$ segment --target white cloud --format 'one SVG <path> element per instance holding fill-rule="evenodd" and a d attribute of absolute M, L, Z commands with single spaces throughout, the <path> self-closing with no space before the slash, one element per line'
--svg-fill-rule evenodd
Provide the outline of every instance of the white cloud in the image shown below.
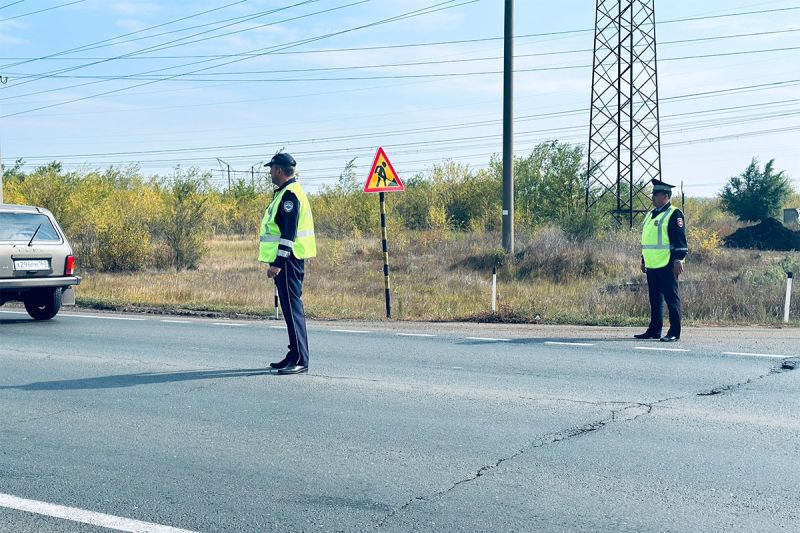
<path fill-rule="evenodd" d="M 134 19 L 120 19 L 116 21 L 116 26 L 131 31 L 137 31 L 141 30 L 147 26 L 141 21 Z"/>
<path fill-rule="evenodd" d="M 28 44 L 28 41 L 16 37 L 5 35 L 0 32 L 0 45 L 5 45 L 12 46 Z"/>
<path fill-rule="evenodd" d="M 9 46 L 26 44 L 30 41 L 11 35 L 14 30 L 24 31 L 27 27 L 24 23 L 14 20 L 4 22 L 0 22 L 0 44 L 11 45 Z"/>

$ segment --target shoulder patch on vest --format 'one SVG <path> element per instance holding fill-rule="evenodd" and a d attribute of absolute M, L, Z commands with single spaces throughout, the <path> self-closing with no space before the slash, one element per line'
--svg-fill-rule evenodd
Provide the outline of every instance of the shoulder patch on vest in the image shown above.
<path fill-rule="evenodd" d="M 677 218 L 677 224 L 680 228 L 684 227 L 684 223 L 683 218 L 679 218 L 681 217 Z"/>
<path fill-rule="evenodd" d="M 283 202 L 283 210 L 287 213 L 289 213 L 293 211 L 294 207 L 294 202 L 290 200 L 288 200 Z"/>

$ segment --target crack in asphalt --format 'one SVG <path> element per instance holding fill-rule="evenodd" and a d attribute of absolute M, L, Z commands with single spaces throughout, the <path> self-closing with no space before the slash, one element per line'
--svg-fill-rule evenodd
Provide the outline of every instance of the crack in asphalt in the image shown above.
<path fill-rule="evenodd" d="M 622 409 L 612 410 L 609 417 L 576 427 L 553 433 L 548 433 L 515 452 L 509 456 L 501 458 L 494 463 L 483 466 L 472 475 L 456 482 L 446 489 L 438 491 L 427 497 L 415 496 L 405 503 L 388 514 L 376 524 L 375 529 L 381 528 L 394 516 L 401 513 L 419 501 L 425 501 L 443 496 L 454 490 L 461 485 L 472 482 L 483 476 L 506 462 L 511 461 L 532 450 L 596 431 L 611 423 L 621 421 L 631 421 L 650 413 L 654 404 L 667 400 L 660 400 L 652 404 L 630 402 Z M 618 418 L 619 413 L 632 412 L 624 418 Z M 596 404 L 602 405 L 609 402 L 597 402 Z"/>
<path fill-rule="evenodd" d="M 691 394 L 666 398 L 649 403 L 627 402 L 625 407 L 612 411 L 609 417 L 582 425 L 557 432 L 547 434 L 508 456 L 501 458 L 494 463 L 483 466 L 470 476 L 455 482 L 446 489 L 438 491 L 428 496 L 415 496 L 401 506 L 391 511 L 376 524 L 372 529 L 380 529 L 392 518 L 408 509 L 417 502 L 431 500 L 444 496 L 460 486 L 477 480 L 506 462 L 511 461 L 533 450 L 591 433 L 599 430 L 612 423 L 619 422 L 629 422 L 652 413 L 654 406 L 677 400 L 691 398 Z M 783 360 L 781 366 L 773 367 L 766 373 L 737 383 L 725 385 L 694 394 L 701 397 L 722 394 L 735 391 L 749 384 L 773 375 L 779 374 L 793 370 L 799 366 L 797 361 L 793 359 Z M 620 403 L 618 402 L 603 402 L 577 401 L 577 403 L 585 403 L 599 406 Z M 558 399 L 567 402 L 576 402 L 575 400 Z"/>
<path fill-rule="evenodd" d="M 728 393 L 742 388 L 747 385 L 773 375 L 784 373 L 795 369 L 797 365 L 797 361 L 793 359 L 786 359 L 782 361 L 780 366 L 770 368 L 770 370 L 764 374 L 748 379 L 744 381 L 720 386 L 706 391 L 699 392 L 696 395 L 701 397 L 718 395 Z"/>

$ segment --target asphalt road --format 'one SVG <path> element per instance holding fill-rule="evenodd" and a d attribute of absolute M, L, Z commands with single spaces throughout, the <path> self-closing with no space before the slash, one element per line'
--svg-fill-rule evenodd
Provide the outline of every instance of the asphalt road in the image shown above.
<path fill-rule="evenodd" d="M 800 531 L 800 370 L 790 370 L 798 361 L 800 331 L 789 329 L 686 329 L 681 343 L 633 341 L 631 329 L 457 324 L 387 323 L 310 323 L 311 373 L 298 376 L 274 376 L 266 367 L 285 353 L 286 333 L 276 322 L 65 312 L 49 322 L 33 322 L 20 309 L 0 308 L 0 531 L 26 532 L 129 531 L 375 531 Z"/>

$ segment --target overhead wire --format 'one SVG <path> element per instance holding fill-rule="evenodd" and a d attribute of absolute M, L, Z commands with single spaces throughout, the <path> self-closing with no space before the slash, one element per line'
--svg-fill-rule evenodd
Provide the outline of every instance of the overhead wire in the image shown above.
<path fill-rule="evenodd" d="M 523 69 L 522 71 L 532 72 L 550 70 L 559 68 L 563 70 L 564 69 L 571 69 L 580 68 L 579 66 L 569 66 L 567 67 L 540 67 L 536 69 Z M 12 96 L 6 98 L 20 98 L 24 96 L 30 96 L 34 94 L 41 94 L 41 90 L 36 92 L 24 95 Z M 762 53 L 766 51 L 753 51 L 747 52 L 740 52 L 743 53 Z M 395 77 L 383 77 L 383 79 L 397 79 L 396 75 Z M 694 58 L 694 56 L 689 56 L 679 59 L 685 59 Z M 769 33 L 771 32 L 755 32 L 756 34 Z M 732 55 L 738 55 L 735 51 L 734 53 L 729 53 Z M 468 74 L 454 74 L 463 76 Z M 667 58 L 663 60 L 669 60 L 673 58 Z M 708 57 L 712 56 L 711 54 L 707 54 Z M 583 66 L 582 68 L 588 68 L 587 66 Z M 319 81 L 321 79 L 311 79 Z M 349 77 L 348 79 L 353 79 L 353 77 Z M 209 73 L 212 74 L 218 74 L 216 73 Z M 748 35 L 747 33 L 742 35 Z M 681 20 L 686 20 L 684 19 L 678 19 Z M 497 72 L 492 72 L 493 74 Z M 207 81 L 212 81 L 211 79 Z M 249 81 L 254 81 L 253 79 Z M 125 90 L 124 88 L 120 90 Z M 235 82 L 239 82 L 238 80 Z M 752 12 L 747 12 L 750 13 Z M 715 37 L 710 37 L 713 38 Z M 679 58 L 674 58 L 677 59 Z M 353 67 L 356 68 L 358 67 Z M 212 80 L 215 81 L 217 80 Z M 274 80 L 269 80 L 272 81 Z M 54 89 L 57 90 L 59 89 Z M 58 104 L 61 105 L 63 104 Z"/>
<path fill-rule="evenodd" d="M 42 79 L 54 77 L 55 75 L 117 60 L 123 58 L 142 54 L 152 49 L 157 49 L 164 43 L 151 46 L 143 49 L 81 65 L 78 65 L 57 70 L 38 74 L 32 79 L 16 85 L 22 85 Z M 305 0 L 288 6 L 269 10 L 252 15 L 244 19 L 244 21 L 248 21 L 296 7 L 320 1 L 321 0 Z M 242 20 L 237 20 L 237 22 L 195 34 L 171 41 L 172 43 L 182 41 L 212 31 L 217 31 L 226 27 L 240 24 Z M 260 26 L 265 26 L 278 24 L 289 21 L 293 21 L 313 15 L 326 13 L 340 8 L 329 9 L 310 14 L 274 22 Z M 353 4 L 349 4 L 343 7 L 367 2 L 372 0 L 360 0 Z M 254 28 L 248 28 L 240 31 L 248 31 Z M 65 89 L 82 86 L 78 85 L 79 86 L 67 87 Z"/>
<path fill-rule="evenodd" d="M 477 121 L 425 128 L 416 128 L 397 130 L 382 130 L 378 132 L 368 132 L 357 134 L 299 139 L 286 139 L 279 142 L 293 145 L 314 142 L 326 142 L 375 137 L 379 133 L 385 136 L 446 131 L 502 123 L 500 119 Z M 663 103 L 671 103 L 722 95 L 771 89 L 800 84 L 800 78 L 780 81 L 675 95 L 662 98 Z M 274 143 L 248 143 L 244 144 L 204 146 L 179 149 L 166 149 L 108 153 L 97 153 L 66 155 L 67 154 L 40 156 L 46 159 L 57 159 L 73 157 L 92 157 L 116 155 L 138 155 L 231 149 L 265 146 Z M 748 104 L 704 110 L 697 110 L 669 115 L 664 117 L 693 116 L 711 113 L 727 112 L 794 103 L 800 99 L 785 99 L 777 101 Z M 522 122 L 552 118 L 587 115 L 588 109 L 571 109 L 561 111 L 524 115 L 515 118 L 515 122 Z M 609 110 L 614 111 L 613 105 Z"/>
<path fill-rule="evenodd" d="M 322 72 L 332 71 L 355 70 L 417 66 L 422 66 L 502 60 L 502 56 L 480 58 L 409 62 L 388 64 L 343 66 L 296 69 L 275 69 L 266 71 L 216 72 L 206 73 L 205 76 L 236 76 L 258 74 Z M 487 75 L 501 74 L 503 71 L 484 71 L 480 72 L 460 72 L 408 75 L 389 75 L 361 77 L 315 78 L 292 78 L 288 79 L 274 78 L 261 79 L 255 78 L 231 78 L 224 81 L 262 82 L 297 81 L 330 81 L 374 79 L 393 79 L 458 76 Z M 186 78 L 181 75 L 162 77 L 154 77 L 131 75 L 79 75 L 59 76 L 52 77 L 68 79 L 133 80 L 212 82 L 223 81 L 217 78 Z M 663 58 L 658 60 L 662 62 L 746 55 L 800 50 L 800 46 L 750 50 L 745 50 Z M 514 69 L 514 73 L 537 72 L 591 68 L 593 65 L 580 65 L 548 66 Z M 7 75 L 22 78 L 36 75 L 8 72 Z M 517 54 L 515 60 L 542 54 Z"/>
<path fill-rule="evenodd" d="M 693 20 L 703 20 L 709 18 L 714 18 L 734 16 L 749 15 L 757 13 L 770 13 L 776 11 L 783 11 L 796 9 L 800 9 L 800 7 L 793 7 L 769 10 L 751 11 L 719 15 L 674 19 L 658 22 L 658 24 L 664 24 Z M 98 61 L 108 61 L 128 57 L 132 57 L 140 55 L 154 49 L 162 49 L 171 47 L 168 42 L 118 56 L 103 59 Z M 225 57 L 239 57 L 243 56 L 252 57 L 257 57 L 263 54 L 251 51 L 241 54 L 232 54 L 217 56 L 209 56 L 213 59 Z M 587 30 L 566 30 L 558 32 L 548 32 L 524 35 L 523 37 L 551 35 L 576 32 L 577 31 L 583 32 Z M 271 51 L 270 54 L 294 53 L 315 53 L 320 51 L 294 51 L 290 52 L 276 51 Z M 447 43 L 464 42 L 474 42 L 488 40 L 495 40 L 503 38 L 492 38 L 488 39 L 481 39 L 457 41 L 450 41 Z M 75 66 L 68 69 L 52 72 L 62 72 L 82 68 L 92 65 L 96 63 L 90 63 L 88 64 Z M 772 32 L 757 32 L 741 35 L 764 35 L 774 33 L 783 33 L 780 30 Z M 391 48 L 402 46 L 418 46 L 416 45 L 391 45 L 383 47 L 372 47 L 372 49 Z M 167 69 L 189 66 L 197 63 L 189 63 L 175 67 L 168 67 Z M 342 49 L 338 49 L 338 51 L 349 50 L 358 50 L 368 48 L 363 46 L 362 48 Z M 28 76 L 35 76 L 48 77 L 47 73 Z M 119 77 L 113 77 L 110 79 L 123 79 L 124 75 Z M 704 40 L 714 39 L 718 37 L 701 38 Z M 83 85 L 78 85 L 66 88 L 78 87 Z M 667 44 L 680 41 L 665 42 Z M 435 43 L 428 43 L 424 45 L 437 44 Z M 570 54 L 578 51 L 569 51 Z M 23 83 L 28 83 L 33 80 L 29 80 Z M 184 56 L 176 56 L 181 59 Z M 180 41 L 186 38 L 183 38 L 176 41 Z M 192 43 L 182 43 L 182 45 Z M 796 30 L 786 30 L 789 31 L 798 31 Z M 185 73 L 180 76 L 188 75 Z M 300 2 L 303 4 L 309 2 Z"/>
<path fill-rule="evenodd" d="M 0 23 L 12 20 L 15 20 L 29 16 L 61 8 L 80 3 L 87 1 L 85 0 L 73 0 L 73 1 L 41 9 L 34 11 L 13 16 L 2 19 L 0 19 Z M 7 7 L 15 4 L 13 3 L 3 7 Z"/>
<path fill-rule="evenodd" d="M 301 55 L 358 51 L 371 51 L 389 49 L 438 46 L 442 45 L 463 44 L 491 41 L 500 41 L 504 38 L 490 38 L 468 39 L 445 41 L 432 41 L 420 43 L 411 43 L 392 45 L 381 45 L 341 48 L 316 49 L 308 50 L 293 50 L 282 52 L 277 52 L 273 55 Z M 705 37 L 664 41 L 660 41 L 659 46 L 689 43 L 758 36 L 767 36 L 800 32 L 800 27 L 791 29 L 775 30 Z M 117 59 L 147 60 L 162 59 L 197 59 L 237 57 L 248 54 L 238 53 L 231 53 L 227 54 L 211 54 L 201 55 L 191 54 L 164 56 L 135 56 L 117 57 Z M 57 57 L 46 56 L 37 58 L 0 57 L 0 60 L 20 60 L 33 61 L 47 59 L 58 59 L 64 61 L 95 61 L 111 58 L 103 57 Z M 585 53 L 592 52 L 592 48 L 583 48 L 581 49 L 565 50 L 525 54 L 526 57 L 543 56 L 578 53 Z M 541 34 L 523 34 L 514 36 L 515 41 Z M 6 65 L 5 67 L 17 65 Z"/>
<path fill-rule="evenodd" d="M 365 150 L 371 146 L 360 146 L 338 147 L 304 151 L 298 147 L 311 143 L 375 138 L 376 132 L 332 138 L 298 139 L 253 143 L 139 151 L 127 152 L 110 152 L 87 154 L 55 155 L 40 156 L 34 159 L 43 160 L 87 159 L 94 157 L 122 157 L 152 155 L 189 154 L 199 152 L 261 148 L 265 149 L 276 144 L 297 146 L 300 154 L 327 154 Z M 764 114 L 714 119 L 704 118 L 697 120 L 697 115 L 717 113 L 721 111 L 730 111 L 736 108 L 745 109 L 753 106 L 733 106 L 726 108 L 682 113 L 665 117 L 662 131 L 666 133 L 687 131 L 745 123 L 757 122 L 800 115 L 800 107 L 787 111 L 777 111 L 770 114 Z M 394 142 L 390 144 L 395 148 L 419 146 L 430 147 L 435 145 L 452 149 L 454 144 L 470 143 L 503 137 L 500 131 L 491 134 L 475 135 L 441 139 L 427 139 L 404 143 Z M 553 134 L 561 132 L 583 131 L 587 128 L 584 124 L 573 126 L 551 127 L 517 132 L 515 138 L 523 138 L 533 135 L 547 134 L 551 139 Z M 421 132 L 410 131 L 381 132 L 384 139 L 397 135 L 405 135 Z M 183 158 L 184 161 L 199 160 L 208 160 L 208 156 Z M 672 118 L 688 117 L 688 121 L 672 123 Z M 459 125 L 461 129 L 487 124 L 465 124 Z M 150 161 L 173 161 L 173 158 Z M 242 157 L 228 154 L 227 158 Z"/>
<path fill-rule="evenodd" d="M 26 0 L 19 0 L 0 6 L 0 10 L 3 9 L 10 7 L 17 4 L 23 3 Z"/>
<path fill-rule="evenodd" d="M 119 44 L 118 40 L 122 38 L 180 22 L 221 10 L 239 4 L 247 2 L 249 0 L 237 0 L 218 7 L 184 16 L 179 18 L 124 34 L 65 50 L 34 58 L 24 58 L 18 63 L 9 64 L 0 66 L 0 68 L 10 68 L 31 62 L 39 61 L 58 58 L 61 56 L 80 51 L 85 51 L 96 45 L 108 43 L 114 45 Z M 102 59 L 106 58 L 94 58 L 90 60 Z M 8 58 L 3 58 L 3 60 L 8 60 Z"/>
<path fill-rule="evenodd" d="M 448 0 L 424 8 L 415 10 L 367 24 L 353 27 L 346 29 L 292 42 L 265 48 L 262 55 L 266 55 L 274 49 L 281 50 L 321 40 L 366 28 L 406 19 L 460 6 L 477 2 L 481 0 L 465 0 L 460 3 L 454 4 L 455 0 Z M 78 98 L 3 115 L 0 118 L 6 118 L 40 110 L 59 106 L 117 93 L 165 80 L 152 80 L 126 87 L 107 91 Z M 219 65 L 201 68 L 185 74 L 193 74 L 217 67 L 242 61 L 251 58 L 238 58 Z"/>

